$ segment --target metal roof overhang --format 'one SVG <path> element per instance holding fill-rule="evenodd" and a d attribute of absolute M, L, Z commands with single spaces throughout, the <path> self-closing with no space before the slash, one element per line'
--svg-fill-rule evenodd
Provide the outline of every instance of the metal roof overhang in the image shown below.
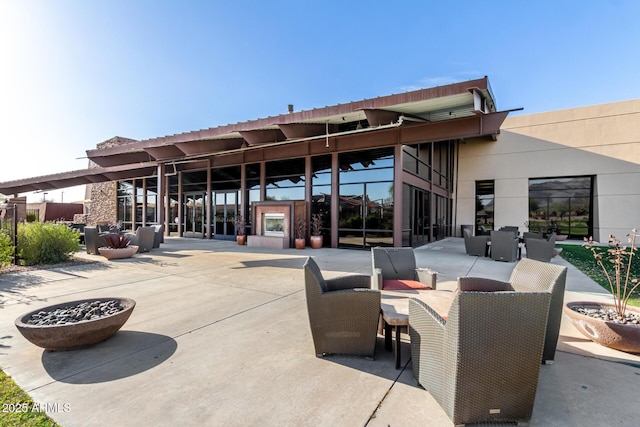
<path fill-rule="evenodd" d="M 100 167 L 0 183 L 0 193 L 15 194 L 33 191 L 41 191 L 93 183 L 155 175 L 158 162 L 181 162 L 273 145 L 290 144 L 338 135 L 350 134 L 350 132 L 339 132 L 340 125 L 347 123 L 364 123 L 369 127 L 361 130 L 379 133 L 395 123 L 402 128 L 402 137 L 395 141 L 401 143 L 416 141 L 489 137 L 495 139 L 501 125 L 509 111 L 497 112 L 487 77 L 476 80 L 381 97 L 305 111 L 293 112 L 272 117 L 185 133 L 132 142 L 101 149 L 87 150 L 88 158 Z"/>
<path fill-rule="evenodd" d="M 0 184 L 0 192 L 6 195 L 24 193 L 35 191 L 44 191 L 67 188 L 69 187 L 103 182 L 149 176 L 153 176 L 156 172 L 157 167 L 155 163 L 151 164 L 148 163 L 135 166 L 130 165 L 104 168 L 105 167 L 97 167 L 43 176 L 5 182 Z"/>

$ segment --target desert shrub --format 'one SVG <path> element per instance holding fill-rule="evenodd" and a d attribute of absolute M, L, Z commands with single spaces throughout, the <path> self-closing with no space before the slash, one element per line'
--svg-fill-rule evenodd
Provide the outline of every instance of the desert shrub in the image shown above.
<path fill-rule="evenodd" d="M 14 249 L 12 244 L 12 240 L 5 230 L 0 229 L 0 267 L 10 264 L 12 260 Z"/>
<path fill-rule="evenodd" d="M 39 220 L 39 218 L 37 214 L 32 212 L 27 212 L 26 217 L 26 221 L 29 222 L 34 222 Z"/>
<path fill-rule="evenodd" d="M 80 249 L 80 245 L 78 240 L 79 232 L 70 228 L 65 224 L 48 222 L 42 223 L 35 222 L 31 223 L 20 223 L 18 227 L 18 254 L 22 264 L 26 265 L 43 264 L 52 264 L 68 260 L 72 254 Z"/>

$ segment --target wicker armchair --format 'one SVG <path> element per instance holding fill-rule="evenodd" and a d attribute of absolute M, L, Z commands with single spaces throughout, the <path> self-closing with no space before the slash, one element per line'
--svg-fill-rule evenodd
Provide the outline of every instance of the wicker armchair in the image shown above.
<path fill-rule="evenodd" d="M 552 233 L 547 239 L 529 239 L 526 243 L 526 252 L 527 258 L 544 262 L 548 262 L 563 250 L 559 248 L 555 248 L 556 234 Z"/>
<path fill-rule="evenodd" d="M 154 242 L 155 228 L 152 226 L 145 226 L 143 227 L 138 227 L 135 234 L 127 233 L 127 236 L 131 238 L 130 244 L 138 246 L 138 253 L 147 252 L 151 251 L 154 246 Z"/>
<path fill-rule="evenodd" d="M 542 363 L 549 364 L 553 362 L 557 345 L 562 316 L 563 304 L 567 272 L 567 267 L 528 259 L 521 259 L 512 272 L 508 283 L 487 278 L 469 277 L 459 277 L 458 282 L 458 289 L 462 291 L 504 291 L 513 290 L 519 292 L 551 292 L 551 300 L 546 329 L 544 349 Z"/>
<path fill-rule="evenodd" d="M 455 425 L 470 423 L 497 422 L 527 422 L 531 417 L 537 386 L 551 293 L 495 292 L 458 292 L 445 321 L 423 302 L 413 298 L 409 300 L 409 332 L 411 340 L 411 353 L 414 378 L 432 395 Z"/>
<path fill-rule="evenodd" d="M 488 245 L 487 244 L 490 238 L 490 237 L 486 235 L 478 236 L 473 236 L 470 230 L 464 228 L 463 232 L 464 236 L 465 250 L 468 255 L 485 257 L 487 254 Z"/>
<path fill-rule="evenodd" d="M 375 357 L 375 351 L 380 310 L 380 291 L 370 289 L 371 278 L 366 275 L 351 275 L 325 280 L 316 262 L 310 256 L 304 265 L 306 299 L 310 324 L 316 355 L 321 356 L 328 354 L 345 354 Z"/>
<path fill-rule="evenodd" d="M 496 261 L 515 262 L 518 257 L 518 246 L 519 240 L 516 233 L 512 231 L 491 231 L 491 258 Z"/>
<path fill-rule="evenodd" d="M 437 274 L 426 268 L 417 268 L 413 248 L 397 248 L 375 247 L 371 249 L 372 259 L 372 288 L 380 290 L 385 289 L 405 290 L 414 289 L 436 289 Z"/>
<path fill-rule="evenodd" d="M 84 237 L 86 249 L 87 254 L 92 254 L 96 255 L 99 254 L 98 248 L 106 246 L 106 243 L 103 237 L 101 236 L 97 227 L 84 226 Z"/>
<path fill-rule="evenodd" d="M 514 289 L 519 292 L 551 292 L 551 302 L 547 324 L 543 357 L 542 359 L 543 363 L 549 364 L 553 362 L 557 345 L 561 323 L 567 273 L 567 267 L 529 259 L 521 259 L 512 272 L 509 281 Z"/>
<path fill-rule="evenodd" d="M 153 226 L 154 230 L 154 235 L 153 248 L 159 248 L 161 243 L 164 243 L 164 225 L 155 225 Z"/>

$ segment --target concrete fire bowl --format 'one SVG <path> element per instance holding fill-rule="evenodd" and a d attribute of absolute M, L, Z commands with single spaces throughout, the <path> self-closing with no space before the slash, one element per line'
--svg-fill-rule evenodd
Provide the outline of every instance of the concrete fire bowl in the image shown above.
<path fill-rule="evenodd" d="M 72 301 L 41 308 L 21 316 L 15 320 L 16 327 L 27 340 L 36 345 L 50 351 L 63 351 L 86 347 L 103 341 L 109 338 L 117 332 L 129 318 L 136 304 L 134 300 L 126 298 L 96 298 Z M 112 301 L 117 301 L 125 308 L 120 312 L 90 320 L 86 320 L 58 325 L 36 325 L 27 323 L 33 315 L 42 311 L 48 312 L 67 307 L 73 307 L 85 302 L 90 303 L 97 301 Z"/>

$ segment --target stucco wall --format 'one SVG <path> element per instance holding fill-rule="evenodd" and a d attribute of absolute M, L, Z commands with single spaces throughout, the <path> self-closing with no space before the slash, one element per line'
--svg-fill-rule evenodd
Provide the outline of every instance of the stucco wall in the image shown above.
<path fill-rule="evenodd" d="M 640 226 L 640 100 L 628 101 L 529 115 L 506 118 L 497 142 L 470 140 L 460 144 L 457 188 L 456 219 L 458 224 L 473 224 L 475 212 L 475 181 L 480 180 L 495 180 L 495 227 L 518 225 L 522 231 L 526 230 L 524 223 L 528 218 L 528 178 L 596 175 L 594 209 L 594 238 L 606 241 L 610 233 L 621 238 L 633 228 Z"/>

